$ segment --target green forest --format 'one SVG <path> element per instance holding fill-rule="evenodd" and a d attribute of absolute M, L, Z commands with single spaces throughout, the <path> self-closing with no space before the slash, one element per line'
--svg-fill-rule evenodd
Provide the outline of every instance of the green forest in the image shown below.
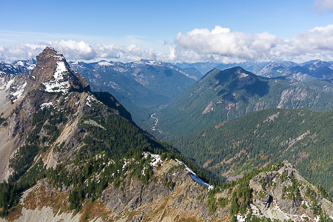
<path fill-rule="evenodd" d="M 206 163 L 207 168 L 220 175 L 229 171 L 232 176 L 247 172 L 269 163 L 286 160 L 295 165 L 302 175 L 311 181 L 320 184 L 328 190 L 331 196 L 333 193 L 333 184 L 331 179 L 333 170 L 332 149 L 333 140 L 331 135 L 333 123 L 333 111 L 319 112 L 315 112 L 304 109 L 295 110 L 273 109 L 268 109 L 251 113 L 233 120 L 223 122 L 212 127 L 204 129 L 192 134 L 178 138 L 171 143 L 186 156 L 191 156 L 196 163 L 202 166 Z"/>

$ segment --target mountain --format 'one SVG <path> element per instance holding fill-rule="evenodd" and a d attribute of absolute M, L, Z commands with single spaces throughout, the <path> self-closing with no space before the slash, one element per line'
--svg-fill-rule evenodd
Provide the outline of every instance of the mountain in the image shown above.
<path fill-rule="evenodd" d="M 1 181 L 7 180 L 11 182 L 20 181 L 26 183 L 21 178 L 25 176 L 37 166 L 43 166 L 47 168 L 53 168 L 62 163 L 74 159 L 73 152 L 80 155 L 104 151 L 107 155 L 111 157 L 124 155 L 130 149 L 141 147 L 154 150 L 156 149 L 177 151 L 171 147 L 167 148 L 135 125 L 131 118 L 131 114 L 110 94 L 101 92 L 92 93 L 89 85 L 82 76 L 71 69 L 63 56 L 52 48 L 46 48 L 37 58 L 37 64 L 31 75 L 14 75 L 2 74 L 0 80 L 1 105 L 0 152 L 1 159 L 0 166 L 1 171 L 0 176 Z"/>
<path fill-rule="evenodd" d="M 215 68 L 221 64 L 216 63 L 202 62 L 192 63 L 188 63 L 182 62 L 184 63 L 176 63 L 175 65 L 179 67 L 188 69 L 190 68 L 194 69 L 193 68 L 201 72 L 201 77 L 206 73 L 211 70 Z"/>
<path fill-rule="evenodd" d="M 197 80 L 198 71 L 194 69 L 183 69 L 168 63 L 158 62 L 147 60 L 140 60 L 142 61 L 126 63 L 101 61 L 93 63 L 86 63 L 82 62 L 70 63 L 71 67 L 77 72 L 81 73 L 82 76 L 89 81 L 93 91 L 105 91 L 109 92 L 117 98 L 132 114 L 135 121 L 139 124 L 144 120 L 148 119 L 150 114 L 155 111 L 158 107 L 169 103 L 181 93 L 190 85 Z"/>
<path fill-rule="evenodd" d="M 320 184 L 328 190 L 331 195 L 333 195 L 333 183 L 331 179 L 331 174 L 333 171 L 332 153 L 331 144 L 333 143 L 331 135 L 332 130 L 333 111 L 317 112 L 304 109 L 291 110 L 279 109 L 270 109 L 250 113 L 232 120 L 221 122 L 213 126 L 179 138 L 172 142 L 181 152 L 194 160 L 200 165 L 205 167 L 230 179 L 241 177 L 244 173 L 269 163 L 275 163 L 279 161 L 287 160 L 294 165 L 299 172 L 311 181 Z"/>
<path fill-rule="evenodd" d="M 297 65 L 291 66 L 284 66 L 277 64 L 273 63 L 268 65 L 274 66 L 272 68 L 266 67 L 265 67 L 257 74 L 259 75 L 267 77 L 288 76 L 292 77 L 301 81 L 307 81 L 311 80 L 315 78 L 322 79 L 329 79 L 329 80 L 333 78 L 333 68 L 331 64 L 327 62 L 317 61 L 313 62 L 308 62 L 304 64 Z M 318 64 L 322 64 L 323 65 L 318 65 Z"/>
<path fill-rule="evenodd" d="M 146 160 L 145 166 L 154 165 L 151 171 L 152 175 L 148 181 L 134 175 L 142 169 L 135 170 L 135 161 L 141 161 L 137 157 L 126 159 L 117 168 L 121 178 L 115 177 L 111 185 L 106 187 L 99 196 L 94 200 L 95 191 L 103 181 L 101 177 L 108 174 L 110 170 L 107 166 L 103 172 L 97 174 L 97 178 L 87 181 L 83 186 L 84 191 L 89 190 L 85 197 L 80 192 L 72 189 L 73 185 L 63 185 L 61 180 L 55 186 L 48 178 L 41 180 L 34 186 L 23 193 L 20 203 L 17 207 L 12 208 L 8 216 L 0 221 L 14 220 L 21 221 L 137 221 L 269 221 L 277 220 L 281 221 L 285 220 L 292 221 L 330 221 L 333 214 L 333 205 L 322 187 L 313 185 L 304 179 L 292 165 L 286 162 L 271 165 L 254 171 L 238 181 L 213 188 L 204 183 L 193 181 L 196 175 L 185 165 L 174 159 L 161 159 L 159 155 L 154 155 Z M 60 178 L 65 178 L 64 170 L 56 169 L 53 175 L 60 175 Z M 100 165 L 105 161 L 101 155 L 97 161 Z M 82 205 L 77 204 L 84 201 Z M 115 165 L 109 162 L 110 166 Z"/>
<path fill-rule="evenodd" d="M 0 62 L 0 74 L 15 74 L 13 75 L 22 74 L 31 74 L 31 71 L 35 68 L 36 64 L 36 60 L 32 59 L 28 60 L 18 60 L 12 63 L 13 64 L 8 64 L 1 61 Z"/>
<path fill-rule="evenodd" d="M 235 67 L 222 71 L 215 69 L 209 72 L 201 79 L 192 85 L 174 101 L 164 108 L 158 110 L 151 120 L 150 125 L 154 127 L 156 135 L 162 137 L 168 135 L 172 137 L 184 135 L 218 123 L 227 120 L 240 116 L 253 111 L 271 108 L 285 108 L 289 109 L 306 108 L 318 111 L 333 109 L 333 98 L 331 92 L 333 86 L 331 82 L 316 80 L 313 82 L 299 82 L 292 78 L 278 77 L 280 78 L 266 78 L 258 76 L 239 67 Z"/>
<path fill-rule="evenodd" d="M 295 63 L 290 61 L 274 62 L 247 62 L 237 63 L 223 64 L 215 63 L 177 63 L 178 66 L 185 68 L 195 68 L 201 71 L 201 73 L 206 73 L 214 68 L 221 70 L 228 69 L 237 66 L 239 66 L 257 75 L 272 78 L 283 76 L 287 77 L 291 77 L 300 81 L 308 81 L 312 80 L 316 78 L 323 79 L 332 79 L 333 67 L 333 62 L 329 62 L 318 60 L 313 60 L 302 63 Z"/>
<path fill-rule="evenodd" d="M 184 161 L 203 178 L 210 180 L 215 176 L 199 168 L 179 155 L 179 151 L 169 145 L 158 141 L 138 127 L 133 121 L 129 112 L 110 94 L 106 92 L 92 92 L 89 85 L 81 75 L 73 71 L 65 59 L 63 55 L 51 48 L 47 47 L 37 57 L 37 63 L 31 74 L 1 74 L 0 81 L 1 104 L 0 109 L 0 155 L 1 159 L 0 164 L 0 216 L 9 216 L 5 218 L 10 221 L 14 211 L 14 218 L 20 218 L 21 212 L 25 210 L 29 211 L 34 203 L 26 203 L 25 199 L 32 189 L 33 200 L 37 198 L 37 193 L 46 191 L 52 206 L 57 203 L 56 193 L 62 191 L 69 205 L 65 212 L 75 210 L 80 211 L 87 201 L 101 200 L 103 191 L 109 186 L 119 187 L 124 181 L 125 172 L 130 178 L 135 177 L 139 187 L 151 181 L 153 170 L 151 166 L 153 157 L 165 160 L 172 157 Z M 36 221 L 41 219 L 37 216 L 29 216 L 28 212 L 20 220 Z M 40 204 L 41 208 L 51 206 L 41 204 L 39 199 L 35 204 Z M 205 184 L 197 175 L 195 181 Z M 144 202 L 151 202 L 150 196 L 146 198 Z M 113 200 L 106 200 L 105 205 L 109 204 Z M 167 187 L 173 185 L 165 182 Z M 48 184 L 44 188 L 41 184 Z M 23 198 L 19 199 L 24 191 Z M 19 209 L 17 216 L 15 213 Z"/>
<path fill-rule="evenodd" d="M 287 162 L 272 164 L 254 170 L 236 182 L 226 183 L 182 156 L 178 150 L 167 144 L 158 141 L 135 125 L 129 112 L 108 92 L 92 92 L 89 85 L 81 75 L 73 71 L 63 55 L 51 48 L 46 48 L 37 58 L 37 63 L 31 74 L 2 74 L 0 91 L 3 96 L 1 102 L 0 135 L 1 178 L 0 189 L 0 221 L 202 221 L 233 220 L 264 221 L 276 219 L 309 220 L 329 220 L 333 215 L 333 206 L 324 188 L 310 184 Z"/>

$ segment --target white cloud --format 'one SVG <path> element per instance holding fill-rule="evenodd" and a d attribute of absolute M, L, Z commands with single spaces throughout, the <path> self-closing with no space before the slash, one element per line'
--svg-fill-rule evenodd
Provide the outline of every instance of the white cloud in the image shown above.
<path fill-rule="evenodd" d="M 301 33 L 290 39 L 286 39 L 266 32 L 262 33 L 252 34 L 232 31 L 228 28 L 217 26 L 213 30 L 203 29 L 195 29 L 187 33 L 178 33 L 173 42 L 164 45 L 165 51 L 156 51 L 151 48 L 147 48 L 143 49 L 135 44 L 120 45 L 116 44 L 106 44 L 96 43 L 92 45 L 84 41 L 64 40 L 59 41 L 43 42 L 36 44 L 19 44 L 12 46 L 0 46 L 0 60 L 7 62 L 22 59 L 34 58 L 47 46 L 51 46 L 63 54 L 69 60 L 80 60 L 93 61 L 105 59 L 124 62 L 135 61 L 142 59 L 150 59 L 169 62 L 221 62 L 225 63 L 238 62 L 248 60 L 268 61 L 281 60 L 289 60 L 297 62 L 316 59 L 329 60 L 333 60 L 333 25 L 329 25 L 325 27 L 316 27 L 312 29 Z"/>
<path fill-rule="evenodd" d="M 239 32 L 231 32 L 230 29 L 219 27 L 221 26 L 216 26 L 211 32 L 207 29 L 195 29 L 191 31 L 186 34 L 179 33 L 175 39 L 176 44 L 181 47 L 185 49 L 190 49 L 197 53 L 202 54 L 215 54 L 225 56 L 235 56 L 244 58 L 248 59 L 252 59 L 253 55 L 248 46 L 251 36 L 247 34 Z"/>
<path fill-rule="evenodd" d="M 117 59 L 121 57 L 121 55 L 125 53 L 125 50 L 121 47 L 115 44 L 111 44 L 105 45 L 98 43 L 95 44 L 95 49 L 98 53 L 98 56 L 96 57 L 104 58 L 108 58 Z"/>
<path fill-rule="evenodd" d="M 78 42 L 76 41 L 70 40 L 66 41 L 64 40 L 59 41 L 61 42 L 56 41 L 54 42 L 50 42 L 49 45 L 53 46 L 56 50 L 62 53 L 68 57 L 75 60 L 77 59 L 81 59 L 88 60 L 93 59 L 96 57 L 96 53 L 94 49 L 88 44 L 83 41 Z"/>
<path fill-rule="evenodd" d="M 41 52 L 47 45 L 39 44 L 41 45 L 36 45 L 28 44 L 24 45 L 16 44 L 15 46 L 11 47 L 5 47 L 1 46 L 0 49 L 0 60 L 5 61 L 11 61 L 23 59 L 28 59 L 33 58 Z"/>
<path fill-rule="evenodd" d="M 153 60 L 157 60 L 156 54 L 155 53 L 153 49 L 145 49 L 144 52 L 145 56 L 146 54 L 147 59 Z"/>
<path fill-rule="evenodd" d="M 179 33 L 174 40 L 177 60 L 182 60 L 190 62 L 194 60 L 202 61 L 213 60 L 217 62 L 224 62 L 228 61 L 232 62 L 246 60 L 284 60 L 301 61 L 319 58 L 325 60 L 331 59 L 333 54 L 333 24 L 325 27 L 317 27 L 311 30 L 301 33 L 290 40 L 282 38 L 266 32 L 253 35 L 239 32 L 233 32 L 228 29 L 217 26 L 210 31 L 207 29 L 195 29 L 185 34 Z"/>
<path fill-rule="evenodd" d="M 331 0 L 315 0 L 314 5 L 313 3 L 313 7 L 317 10 L 321 12 L 324 11 L 328 11 L 333 12 L 333 1 Z"/>
<path fill-rule="evenodd" d="M 17 60 L 35 58 L 45 47 L 49 46 L 53 47 L 58 51 L 62 53 L 69 60 L 90 60 L 109 59 L 126 62 L 129 61 L 136 61 L 142 59 L 157 59 L 153 49 L 148 49 L 142 50 L 137 46 L 133 44 L 126 46 L 121 46 L 114 44 L 103 44 L 97 43 L 93 46 L 83 41 L 65 40 L 36 44 L 18 44 L 14 46 L 0 46 L 0 61 L 11 62 Z"/>

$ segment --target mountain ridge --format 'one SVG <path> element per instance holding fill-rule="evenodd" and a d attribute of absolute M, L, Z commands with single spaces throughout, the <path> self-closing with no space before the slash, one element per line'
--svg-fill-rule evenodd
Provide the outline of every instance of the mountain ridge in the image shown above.
<path fill-rule="evenodd" d="M 333 87 L 332 83 L 328 81 L 318 80 L 311 82 L 300 82 L 294 79 L 286 77 L 269 78 L 258 76 L 239 67 L 235 67 L 221 71 L 216 68 L 209 72 L 197 82 L 193 84 L 175 100 L 167 106 L 158 110 L 154 116 L 158 119 L 158 123 L 155 127 L 155 131 L 154 135 L 160 138 L 179 136 L 216 124 L 225 120 L 229 120 L 247 113 L 253 111 L 271 108 L 287 108 L 292 109 L 303 108 L 307 108 L 319 111 L 324 110 L 332 109 L 333 105 L 333 97 L 329 90 Z M 327 90 L 323 91 L 323 86 L 325 86 Z M 151 125 L 153 125 L 155 121 L 151 120 Z"/>

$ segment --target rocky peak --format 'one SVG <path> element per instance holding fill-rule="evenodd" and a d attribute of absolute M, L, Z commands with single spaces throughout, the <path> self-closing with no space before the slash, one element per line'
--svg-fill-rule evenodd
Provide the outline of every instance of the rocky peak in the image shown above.
<path fill-rule="evenodd" d="M 62 92 L 65 94 L 72 89 L 79 91 L 90 91 L 90 87 L 89 85 L 80 74 L 76 73 L 71 69 L 66 60 L 64 56 L 53 48 L 49 47 L 46 47 L 41 54 L 37 55 L 37 61 L 36 68 L 33 70 L 32 75 L 38 83 L 44 85 L 45 91 L 50 92 Z"/>
<path fill-rule="evenodd" d="M 266 172 L 263 172 L 252 178 L 249 183 L 249 187 L 254 191 L 253 203 L 259 211 L 260 210 L 261 214 L 268 218 L 281 220 L 280 221 L 292 219 L 294 221 L 304 221 L 305 217 L 312 221 L 319 220 L 320 212 L 324 212 L 329 215 L 332 215 L 333 207 L 332 203 L 323 197 L 317 187 L 311 184 L 299 174 L 292 164 L 286 161 L 284 161 L 282 166 L 278 169 Z"/>
<path fill-rule="evenodd" d="M 52 48 L 51 47 L 47 47 L 36 57 L 37 61 L 36 67 L 31 75 L 35 76 L 36 80 L 37 81 L 42 83 L 48 81 L 52 78 L 58 62 L 65 62 L 65 59 L 62 54 L 59 53 Z"/>

